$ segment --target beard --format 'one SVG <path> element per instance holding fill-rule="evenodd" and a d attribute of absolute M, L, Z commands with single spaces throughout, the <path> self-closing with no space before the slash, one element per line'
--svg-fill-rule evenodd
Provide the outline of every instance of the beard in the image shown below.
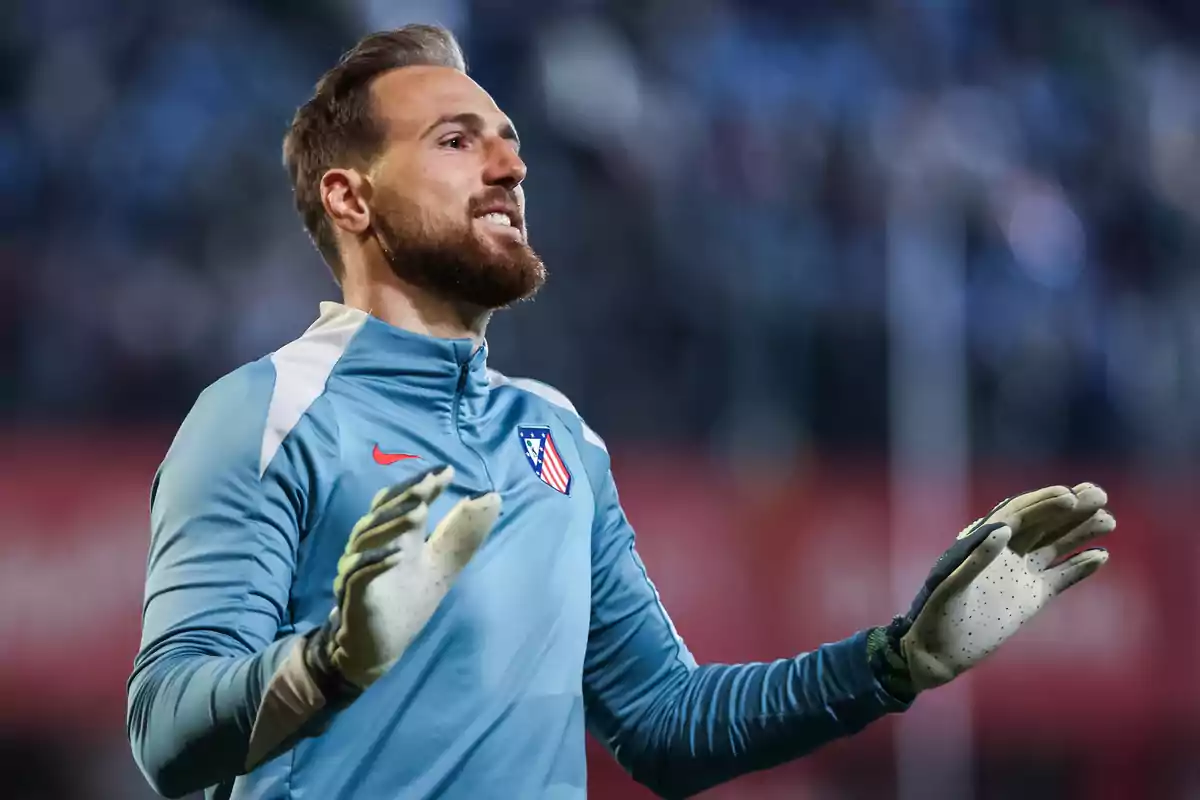
<path fill-rule="evenodd" d="M 448 301 L 468 304 L 490 310 L 503 308 L 533 296 L 545 281 L 546 271 L 542 260 L 523 239 L 499 242 L 485 240 L 475 229 L 473 216 L 467 216 L 462 225 L 447 224 L 436 226 L 430 223 L 420 206 L 407 198 L 392 195 L 378 205 L 373 224 L 391 268 L 400 279 L 432 292 Z"/>

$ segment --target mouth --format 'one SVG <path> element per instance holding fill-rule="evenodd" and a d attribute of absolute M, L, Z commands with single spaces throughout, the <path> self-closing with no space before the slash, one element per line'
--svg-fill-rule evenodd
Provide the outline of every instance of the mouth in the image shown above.
<path fill-rule="evenodd" d="M 517 211 L 508 205 L 497 205 L 480 210 L 475 218 L 483 223 L 488 229 L 500 232 L 523 239 L 523 230 L 521 217 Z"/>
<path fill-rule="evenodd" d="M 480 217 L 483 221 L 496 225 L 508 227 L 515 227 L 509 214 L 502 212 L 490 212 Z"/>

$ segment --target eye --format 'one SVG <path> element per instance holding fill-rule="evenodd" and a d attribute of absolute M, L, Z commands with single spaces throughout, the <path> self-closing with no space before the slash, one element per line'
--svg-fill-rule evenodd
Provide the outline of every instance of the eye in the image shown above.
<path fill-rule="evenodd" d="M 448 136 L 439 142 L 441 146 L 451 149 L 465 149 L 468 145 L 468 138 L 465 134 L 457 133 Z"/>

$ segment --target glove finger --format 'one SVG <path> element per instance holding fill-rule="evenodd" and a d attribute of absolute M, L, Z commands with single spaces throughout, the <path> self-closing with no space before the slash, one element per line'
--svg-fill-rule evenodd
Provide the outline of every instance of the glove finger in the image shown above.
<path fill-rule="evenodd" d="M 1108 551 L 1101 549 L 1090 549 L 1069 559 L 1062 564 L 1044 573 L 1052 594 L 1059 594 L 1093 574 L 1108 561 Z"/>
<path fill-rule="evenodd" d="M 1116 520 L 1109 511 L 1103 509 L 1094 512 L 1081 522 L 1052 541 L 1045 542 L 1036 550 L 1032 552 L 1031 556 L 1035 569 L 1044 569 L 1062 557 L 1111 532 L 1116 526 Z"/>
<path fill-rule="evenodd" d="M 1035 517 L 1045 505 L 1071 504 L 1072 491 L 1064 486 L 1050 486 L 1007 498 L 999 503 L 986 515 L 969 526 L 961 533 L 959 538 L 963 538 L 985 524 L 994 522 L 1004 524 L 1016 530 L 1027 513 L 1032 513 Z"/>
<path fill-rule="evenodd" d="M 1078 505 L 1078 498 L 1068 489 L 1063 493 L 1058 493 L 1045 497 L 1017 512 L 1012 514 L 1008 523 L 1013 530 L 1013 535 L 1009 546 L 1015 551 L 1023 554 L 1029 551 L 1044 535 L 1048 529 L 1056 529 L 1063 524 Z M 1062 490 L 1066 487 L 1054 487 Z"/>
<path fill-rule="evenodd" d="M 338 572 L 334 582 L 334 592 L 338 607 L 343 609 L 345 596 L 359 590 L 373 578 L 394 566 L 402 556 L 401 548 L 396 545 L 388 547 L 381 547 L 367 552 L 344 555 L 338 562 Z"/>
<path fill-rule="evenodd" d="M 429 508 L 427 503 L 416 497 L 405 497 L 402 502 L 390 504 L 388 508 L 371 514 L 368 520 L 370 524 L 366 526 L 353 537 L 346 552 L 364 552 L 389 545 L 405 534 L 412 533 L 423 534 L 428 516 Z"/>
<path fill-rule="evenodd" d="M 490 492 L 463 500 L 456 504 L 437 527 L 427 543 L 426 554 L 433 564 L 444 574 L 455 575 L 462 570 L 473 556 L 495 524 L 501 510 L 501 498 L 496 492 Z"/>
<path fill-rule="evenodd" d="M 425 502 L 432 502 L 453 479 L 455 473 L 453 467 L 448 465 L 438 465 L 400 483 L 379 490 L 373 498 L 370 508 L 372 512 L 380 510 L 395 502 L 401 502 L 406 495 L 416 497 Z"/>
<path fill-rule="evenodd" d="M 1076 486 L 1072 491 L 1078 500 L 1076 506 L 1060 520 L 1055 521 L 1054 527 L 1050 528 L 1038 539 L 1029 543 L 1029 551 L 1033 551 L 1046 547 L 1074 530 L 1107 504 L 1108 498 L 1104 490 L 1092 483 L 1086 483 Z"/>
<path fill-rule="evenodd" d="M 1086 508 L 1095 511 L 1107 505 L 1108 497 L 1104 489 L 1092 482 L 1086 482 L 1073 487 L 1072 491 L 1078 499 L 1077 510 L 1081 511 Z"/>
<path fill-rule="evenodd" d="M 988 517 L 1010 517 L 1014 515 L 1020 516 L 1044 506 L 1048 503 L 1053 503 L 1065 497 L 1073 497 L 1071 490 L 1064 486 L 1056 485 L 1042 488 L 1024 493 L 1008 499 L 997 506 Z M 999 518 L 993 521 L 1004 521 Z"/>
<path fill-rule="evenodd" d="M 346 552 L 362 552 L 375 547 L 383 546 L 389 541 L 410 530 L 423 529 L 427 514 L 428 505 L 441 493 L 453 477 L 454 469 L 448 466 L 438 466 L 402 483 L 379 490 L 371 505 L 371 511 L 356 523 L 347 543 Z"/>
<path fill-rule="evenodd" d="M 1040 499 L 1036 502 L 1030 504 L 1016 513 L 1016 517 L 1022 526 L 1039 526 L 1072 510 L 1078 505 L 1078 499 L 1069 489 L 1062 493 L 1058 493 Z"/>

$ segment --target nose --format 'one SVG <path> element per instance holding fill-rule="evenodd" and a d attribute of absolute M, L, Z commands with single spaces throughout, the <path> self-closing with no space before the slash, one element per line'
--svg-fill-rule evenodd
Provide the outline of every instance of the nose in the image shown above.
<path fill-rule="evenodd" d="M 524 162 L 520 157 L 514 144 L 509 140 L 497 137 L 491 141 L 489 154 L 484 179 L 488 185 L 502 186 L 508 189 L 512 189 L 524 182 L 527 172 L 527 168 Z"/>

